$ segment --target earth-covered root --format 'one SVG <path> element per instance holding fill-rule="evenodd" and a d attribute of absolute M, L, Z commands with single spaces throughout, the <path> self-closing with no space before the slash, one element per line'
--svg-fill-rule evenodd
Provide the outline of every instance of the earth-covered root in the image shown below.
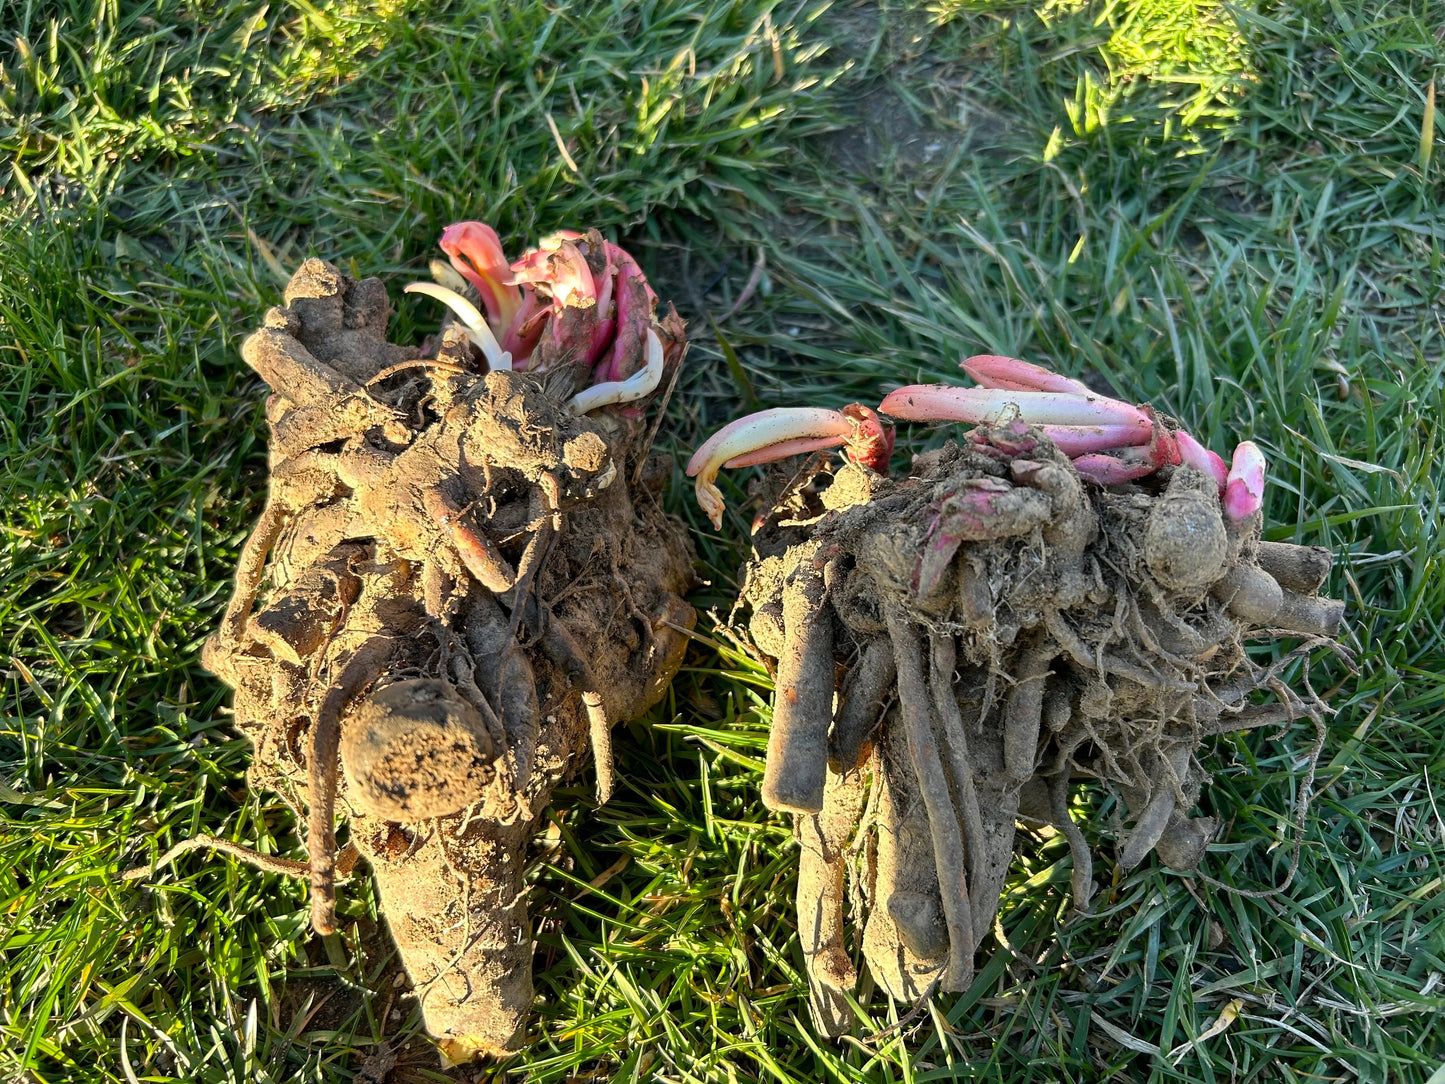
<path fill-rule="evenodd" d="M 583 769 L 592 750 L 601 798 L 612 786 L 609 727 L 656 704 L 681 663 L 694 613 L 681 597 L 692 585 L 692 555 L 682 526 L 662 513 L 658 495 L 669 468 L 649 461 L 648 396 L 581 412 L 578 389 L 598 386 L 592 368 L 544 333 L 532 356 L 551 359 L 524 372 L 490 367 L 473 330 L 451 326 L 430 358 L 385 341 L 388 301 L 378 280 L 355 282 L 312 259 L 242 349 L 246 361 L 270 383 L 271 485 L 265 510 L 240 559 L 234 595 L 219 632 L 206 646 L 205 664 L 234 688 L 236 722 L 254 744 L 251 785 L 280 791 L 307 818 L 314 927 L 323 934 L 336 929 L 334 808 L 349 816 L 351 844 L 371 863 L 384 915 L 421 1002 L 427 1026 L 453 1061 L 517 1048 L 531 1001 L 531 937 L 521 885 L 529 841 L 556 784 Z M 675 313 L 658 323 L 648 307 L 631 353 L 607 354 L 607 375 L 622 384 L 650 365 L 675 370 L 684 346 Z"/>
<path fill-rule="evenodd" d="M 1237 521 L 1225 513 L 1217 480 L 1181 464 L 1131 483 L 1104 486 L 1085 480 L 1042 431 L 1013 423 L 917 458 L 911 476 L 893 480 L 858 463 L 819 472 L 761 517 L 741 599 L 753 643 L 776 663 L 775 731 L 769 746 L 763 801 L 795 815 L 801 847 L 800 929 L 818 1026 L 831 1035 L 844 1031 L 847 984 L 831 902 L 845 875 L 865 916 L 859 948 L 878 984 L 895 999 L 916 1000 L 932 987 L 962 991 L 972 982 L 974 952 L 992 932 L 1020 818 L 1055 825 L 1072 852 L 1074 906 L 1086 910 L 1093 888 L 1093 859 L 1069 812 L 1071 786 L 1091 778 L 1114 790 L 1128 808 L 1115 859 L 1127 871 L 1154 853 L 1176 870 L 1197 866 L 1218 826 L 1209 816 L 1191 816 L 1208 773 L 1198 758 L 1208 737 L 1232 730 L 1322 717 L 1329 709 L 1310 688 L 1292 689 L 1281 680 L 1282 662 L 1264 665 L 1247 655 L 1244 644 L 1286 637 L 1302 641 L 1290 658 L 1325 644 L 1338 633 L 1343 606 L 1317 595 L 1331 565 L 1326 550 L 1259 542 L 1260 514 Z"/>

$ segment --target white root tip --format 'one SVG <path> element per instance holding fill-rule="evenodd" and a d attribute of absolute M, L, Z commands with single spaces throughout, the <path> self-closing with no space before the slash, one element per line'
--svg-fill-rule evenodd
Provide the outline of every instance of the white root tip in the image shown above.
<path fill-rule="evenodd" d="M 511 369 L 511 356 L 502 350 L 483 314 L 466 298 L 442 285 L 428 282 L 414 282 L 405 286 L 402 292 L 423 294 L 442 302 L 458 317 L 467 333 L 470 341 L 482 351 L 491 369 Z"/>
<path fill-rule="evenodd" d="M 579 416 L 604 406 L 636 401 L 652 393 L 660 383 L 664 365 L 664 353 L 660 338 L 655 329 L 649 328 L 647 333 L 646 362 L 644 367 L 625 380 L 599 383 L 585 389 L 575 395 L 569 402 L 566 409 L 572 415 Z"/>

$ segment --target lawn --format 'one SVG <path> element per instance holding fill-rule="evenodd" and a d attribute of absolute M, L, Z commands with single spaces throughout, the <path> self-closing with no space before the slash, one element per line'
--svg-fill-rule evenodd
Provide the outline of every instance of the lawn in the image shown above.
<path fill-rule="evenodd" d="M 724 0 L 574 4 L 513 0 L 9 0 L 0 16 L 0 615 L 0 1081 L 372 1081 L 383 1040 L 400 1059 L 388 1079 L 569 1081 L 1412 1081 L 1445 1080 L 1445 633 L 1441 418 L 1445 411 L 1445 151 L 1435 133 L 1435 85 L 1445 77 L 1444 8 L 1434 1 L 941 0 L 925 5 Z M 597 811 L 588 777 L 558 791 L 533 878 L 539 1000 L 531 1046 L 507 1065 L 442 1071 L 406 995 L 387 982 L 389 950 L 365 879 L 343 886 L 341 935 L 310 936 L 304 886 L 220 857 L 189 854 L 141 890 L 118 873 L 201 831 L 297 858 L 304 842 L 282 801 L 245 790 L 248 749 L 230 726 L 225 689 L 199 666 L 200 643 L 218 624 L 236 555 L 265 498 L 264 388 L 239 360 L 238 345 L 307 255 L 388 280 L 402 338 L 423 335 L 436 311 L 400 294 L 448 222 L 478 216 L 516 248 L 557 226 L 595 225 L 630 249 L 689 322 L 694 345 L 660 441 L 683 454 L 745 406 L 874 402 L 891 386 L 956 377 L 961 355 L 1007 353 L 1105 383 L 1177 416 L 1216 450 L 1253 438 L 1269 456 L 1268 537 L 1331 547 L 1356 667 L 1317 656 L 1308 676 L 1335 699 L 1303 824 L 1311 726 L 1218 738 L 1203 803 L 1226 823 L 1198 873 L 1113 869 L 1116 799 L 1086 790 L 1076 807 L 1103 883 L 1090 915 L 1070 916 L 1068 846 L 1022 832 L 1001 918 L 1009 945 L 984 949 L 973 989 L 909 1011 L 865 996 L 855 1037 L 833 1045 L 812 1035 L 791 906 L 796 855 L 789 825 L 758 802 L 770 690 L 762 668 L 719 636 L 695 648 L 667 701 L 616 736 L 620 793 Z M 693 506 L 679 469 L 670 503 L 693 527 L 707 582 L 693 602 L 726 615 L 751 513 L 738 477 L 720 535 Z M 899 444 L 919 451 L 951 434 L 913 427 Z"/>

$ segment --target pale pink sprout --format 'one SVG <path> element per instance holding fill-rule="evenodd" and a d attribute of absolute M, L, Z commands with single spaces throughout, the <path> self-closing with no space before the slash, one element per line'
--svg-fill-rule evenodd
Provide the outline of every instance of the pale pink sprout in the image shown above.
<path fill-rule="evenodd" d="M 1141 479 L 1166 466 L 1184 465 L 1210 476 L 1219 486 L 1231 518 L 1243 518 L 1260 508 L 1263 491 L 1263 458 L 1253 444 L 1246 442 L 1236 451 L 1233 468 L 1189 434 L 1158 423 L 1150 407 L 1138 407 L 1095 393 L 1082 383 L 1018 359 L 993 355 L 980 355 L 966 359 L 960 366 L 982 386 L 974 389 L 931 384 L 910 386 L 891 392 L 878 407 L 881 412 L 904 420 L 969 422 L 997 426 L 1000 422 L 1017 421 L 1039 427 L 1087 478 L 1106 486 Z"/>
<path fill-rule="evenodd" d="M 982 387 L 993 388 L 1071 393 L 1091 396 L 1095 394 L 1088 386 L 1079 381 L 1060 375 L 1036 365 L 1010 357 L 991 355 L 978 355 L 965 359 L 959 366 Z"/>
<path fill-rule="evenodd" d="M 893 433 L 871 409 L 854 403 L 842 410 L 802 407 L 767 409 L 734 421 L 713 434 L 694 454 L 686 467 L 687 476 L 695 478 L 696 499 L 716 529 L 720 529 L 725 502 L 715 482 L 718 473 L 724 466 L 731 468 L 770 462 L 790 456 L 844 445 L 850 459 L 874 470 L 885 471 L 893 443 Z"/>
<path fill-rule="evenodd" d="M 1227 485 L 1228 469 L 1220 456 L 1202 445 L 1187 432 L 1179 429 L 1175 436 L 1184 464 L 1213 478 L 1223 491 Z"/>
<path fill-rule="evenodd" d="M 1261 450 L 1251 441 L 1244 441 L 1235 448 L 1224 491 L 1224 511 L 1227 518 L 1236 522 L 1245 520 L 1260 510 L 1263 504 L 1264 478 L 1266 463 Z"/>
<path fill-rule="evenodd" d="M 1055 424 L 1091 426 L 1119 425 L 1138 429 L 1146 435 L 1152 426 L 1150 419 L 1137 407 L 1092 393 L 1087 394 L 958 387 L 945 385 L 914 385 L 898 389 L 886 396 L 879 407 L 880 412 L 905 420 L 993 423 L 1012 412 L 1029 425 Z"/>

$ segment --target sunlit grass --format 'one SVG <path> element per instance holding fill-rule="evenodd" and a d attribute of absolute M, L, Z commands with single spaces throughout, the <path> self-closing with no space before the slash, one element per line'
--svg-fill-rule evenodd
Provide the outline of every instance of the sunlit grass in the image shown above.
<path fill-rule="evenodd" d="M 277 796 L 245 793 L 246 749 L 230 729 L 224 689 L 198 666 L 199 644 L 216 625 L 236 553 L 264 498 L 263 390 L 236 349 L 302 257 L 319 253 L 360 274 L 414 274 L 447 221 L 481 214 L 519 243 L 561 224 L 595 224 L 628 244 L 691 323 L 695 346 L 659 444 L 684 451 L 743 406 L 867 401 L 915 379 L 955 379 L 962 354 L 1005 351 L 1105 382 L 1181 417 L 1220 451 L 1249 436 L 1269 453 L 1272 536 L 1332 547 L 1359 670 L 1317 660 L 1316 686 L 1341 683 L 1296 881 L 1266 900 L 1231 893 L 1277 886 L 1289 862 L 1308 726 L 1218 741 L 1204 803 L 1229 823 L 1203 868 L 1224 887 L 1148 864 L 1112 882 L 1113 798 L 1086 788 L 1077 805 L 1104 881 L 1094 913 L 1069 919 L 1067 847 L 1022 835 L 1002 918 L 1015 955 L 986 950 L 973 991 L 936 1000 L 899 1032 L 885 1030 L 906 1010 L 866 996 L 856 1039 L 833 1046 L 811 1034 L 792 910 L 791 828 L 756 799 L 769 716 L 766 673 L 735 647 L 698 645 L 665 704 L 618 735 L 621 793 L 599 812 L 582 782 L 561 790 L 532 893 L 540 1000 L 530 1048 L 505 1068 L 532 1081 L 609 1080 L 1425 1081 L 1445 1057 L 1439 767 L 1445 755 L 1440 416 L 1445 412 L 1439 169 L 1426 89 L 1445 63 L 1432 19 L 1418 6 L 967 3 L 783 8 L 760 0 L 607 6 L 481 2 L 222 3 L 19 0 L 0 13 L 0 496 L 0 1080 L 350 1081 L 384 1038 L 401 1052 L 392 1082 L 473 1078 L 440 1072 L 410 999 L 379 981 L 388 951 L 365 880 L 344 887 L 342 939 L 325 946 L 306 932 L 304 887 L 223 860 L 189 856 L 143 892 L 117 883 L 117 870 L 200 830 L 297 857 L 296 818 Z M 730 518 L 719 536 L 692 506 L 679 473 L 669 503 L 693 525 L 706 583 L 694 600 L 726 614 L 750 515 L 745 477 L 730 477 Z M 913 428 L 899 442 L 915 451 L 950 434 Z M 426 319 L 404 302 L 395 331 L 412 336 Z M 753 299 L 723 320 L 757 266 Z"/>

